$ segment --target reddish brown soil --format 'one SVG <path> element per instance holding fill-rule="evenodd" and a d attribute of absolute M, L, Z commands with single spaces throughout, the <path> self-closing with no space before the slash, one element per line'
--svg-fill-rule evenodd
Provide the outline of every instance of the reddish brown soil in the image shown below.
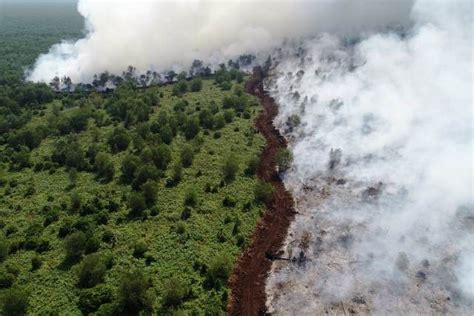
<path fill-rule="evenodd" d="M 256 122 L 256 128 L 266 137 L 266 146 L 261 156 L 261 161 L 257 173 L 258 177 L 262 180 L 271 183 L 274 188 L 274 195 L 272 201 L 267 207 L 263 216 L 257 225 L 250 244 L 239 259 L 229 280 L 229 286 L 231 293 L 227 309 L 228 315 L 261 315 L 266 314 L 266 304 L 265 283 L 272 264 L 271 258 L 277 254 L 285 239 L 288 228 L 294 216 L 293 200 L 289 192 L 285 188 L 275 169 L 275 156 L 280 148 L 286 147 L 286 142 L 279 132 L 273 125 L 273 120 L 278 113 L 278 109 L 273 99 L 265 94 L 262 81 L 264 76 L 261 68 L 255 68 L 253 75 L 246 85 L 246 91 L 258 97 L 262 105 L 263 109 Z"/>

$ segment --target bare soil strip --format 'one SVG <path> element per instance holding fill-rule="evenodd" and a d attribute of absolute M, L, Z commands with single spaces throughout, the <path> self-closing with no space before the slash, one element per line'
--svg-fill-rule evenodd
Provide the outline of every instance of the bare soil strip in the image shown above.
<path fill-rule="evenodd" d="M 261 180 L 271 183 L 275 189 L 272 201 L 267 207 L 263 216 L 257 225 L 250 244 L 239 259 L 229 280 L 229 286 L 231 293 L 227 309 L 227 315 L 266 315 L 266 302 L 265 283 L 272 264 L 271 258 L 276 257 L 286 237 L 288 228 L 294 217 L 293 199 L 291 195 L 285 188 L 275 168 L 275 157 L 279 149 L 287 146 L 286 140 L 281 136 L 279 132 L 273 125 L 273 121 L 278 113 L 278 109 L 273 99 L 264 92 L 263 83 L 264 73 L 260 67 L 256 67 L 252 77 L 246 82 L 246 91 L 260 99 L 263 109 L 256 122 L 255 126 L 266 139 L 266 147 L 262 153 L 257 175 Z"/>

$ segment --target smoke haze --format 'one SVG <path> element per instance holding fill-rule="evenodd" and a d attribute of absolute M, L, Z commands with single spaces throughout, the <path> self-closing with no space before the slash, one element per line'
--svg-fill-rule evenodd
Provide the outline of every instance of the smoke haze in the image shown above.
<path fill-rule="evenodd" d="M 267 85 L 280 107 L 280 113 L 275 123 L 289 140 L 295 158 L 292 168 L 286 175 L 285 182 L 296 198 L 298 215 L 291 227 L 284 249 L 284 257 L 295 258 L 293 262 L 275 261 L 267 286 L 269 310 L 281 314 L 345 314 L 349 312 L 388 314 L 471 314 L 473 305 L 474 264 L 473 137 L 473 74 L 472 53 L 473 7 L 469 1 L 420 1 L 416 2 L 411 15 L 416 25 L 403 37 L 391 33 L 373 35 L 354 46 L 343 45 L 337 37 L 326 35 L 303 43 L 300 49 L 283 49 L 278 56 L 279 63 Z M 296 115 L 300 118 L 300 125 L 292 124 Z"/>
<path fill-rule="evenodd" d="M 70 76 L 74 82 L 90 82 L 94 74 L 106 71 L 120 74 L 129 64 L 137 67 L 138 71 L 154 70 L 187 69 L 195 58 L 214 65 L 247 52 L 265 57 L 272 51 L 277 64 L 266 86 L 281 108 L 275 124 L 288 139 L 294 156 L 292 168 L 285 174 L 285 183 L 295 196 L 298 214 L 290 229 L 282 257 L 296 258 L 292 261 L 275 261 L 267 286 L 269 311 L 279 314 L 345 314 L 349 312 L 384 314 L 469 314 L 473 308 L 474 282 L 474 261 L 473 140 L 473 6 L 471 1 L 393 0 L 275 1 L 147 1 L 123 0 L 109 1 L 79 0 L 78 9 L 85 19 L 85 39 L 54 45 L 48 54 L 40 56 L 29 75 L 29 80 L 49 82 L 54 76 Z"/>
<path fill-rule="evenodd" d="M 141 71 L 152 70 L 187 69 L 195 58 L 216 64 L 245 53 L 261 54 L 279 44 L 286 38 L 299 38 L 323 32 L 329 32 L 344 35 L 354 35 L 363 32 L 369 32 L 392 25 L 396 26 L 407 23 L 412 0 L 393 1 L 389 0 L 352 1 L 348 0 L 320 1 L 316 0 L 298 1 L 287 0 L 229 1 L 205 0 L 152 1 L 118 0 L 80 0 L 78 6 L 79 13 L 84 16 L 86 37 L 75 42 L 65 42 L 53 46 L 48 54 L 40 56 L 28 78 L 33 81 L 49 81 L 55 76 L 69 76 L 75 82 L 90 82 L 93 75 L 106 71 L 119 74 L 131 64 Z"/>

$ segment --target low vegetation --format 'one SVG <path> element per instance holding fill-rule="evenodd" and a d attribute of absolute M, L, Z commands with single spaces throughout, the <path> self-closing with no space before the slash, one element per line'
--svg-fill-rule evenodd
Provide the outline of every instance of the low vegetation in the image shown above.
<path fill-rule="evenodd" d="M 76 15 L 74 6 L 41 8 L 28 12 L 6 5 L 8 12 L 2 22 L 0 57 L 0 315 L 41 314 L 76 315 L 80 314 L 119 315 L 140 313 L 214 315 L 223 313 L 228 296 L 227 279 L 238 255 L 246 245 L 272 189 L 258 182 L 255 175 L 264 139 L 252 126 L 259 110 L 256 100 L 243 92 L 244 76 L 233 62 L 212 74 L 197 60 L 189 74 L 169 72 L 164 78 L 175 83 L 162 86 L 154 82 L 147 88 L 140 82 L 149 82 L 146 76 L 132 77 L 133 67 L 122 77 L 114 91 L 96 92 L 109 74 L 98 75 L 90 89 L 77 88 L 75 92 L 57 92 L 61 83 L 71 86 L 71 80 L 55 78 L 50 85 L 27 83 L 22 80 L 23 69 L 51 45 L 61 39 L 80 36 L 81 19 Z M 18 21 L 22 21 L 23 33 L 17 30 Z"/>
<path fill-rule="evenodd" d="M 27 115 L 22 124 L 6 126 L 0 144 L 1 170 L 0 207 L 2 232 L 0 238 L 0 292 L 5 298 L 5 313 L 21 313 L 26 307 L 30 313 L 97 313 L 101 315 L 123 313 L 184 311 L 200 314 L 224 310 L 228 294 L 226 283 L 234 261 L 249 237 L 269 195 L 268 188 L 256 180 L 255 173 L 264 139 L 253 129 L 253 121 L 258 112 L 256 100 L 242 92 L 242 84 L 233 79 L 228 82 L 235 88 L 227 89 L 213 77 L 142 89 L 125 82 L 114 91 L 106 94 L 84 92 L 56 95 L 46 86 L 33 86 L 50 96 L 43 98 L 36 97 L 23 104 L 3 94 L 2 110 L 9 101 L 14 112 L 1 118 L 9 120 Z M 18 310 L 13 309 L 11 291 L 24 291 L 17 299 Z M 184 83 L 192 88 L 183 89 Z"/>

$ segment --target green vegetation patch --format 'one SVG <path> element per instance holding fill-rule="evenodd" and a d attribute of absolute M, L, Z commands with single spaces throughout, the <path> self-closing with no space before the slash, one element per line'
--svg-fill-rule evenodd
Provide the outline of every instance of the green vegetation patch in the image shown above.
<path fill-rule="evenodd" d="M 0 147 L 1 168 L 0 173 L 0 295 L 8 301 L 3 309 L 13 309 L 13 293 L 22 293 L 17 299 L 23 309 L 26 299 L 28 314 L 88 314 L 107 315 L 143 312 L 166 313 L 177 311 L 198 314 L 220 314 L 225 310 L 228 294 L 227 279 L 237 257 L 247 242 L 263 209 L 262 203 L 268 194 L 256 180 L 255 171 L 265 140 L 252 126 L 259 109 L 256 100 L 243 92 L 242 76 L 232 76 L 225 70 L 221 70 L 218 77 L 187 80 L 171 85 L 140 88 L 126 82 L 112 93 L 77 93 L 47 96 L 44 102 L 28 101 L 16 112 L 18 116 L 29 114 L 22 124 L 6 126 Z M 34 87 L 50 93 L 49 89 Z"/>

